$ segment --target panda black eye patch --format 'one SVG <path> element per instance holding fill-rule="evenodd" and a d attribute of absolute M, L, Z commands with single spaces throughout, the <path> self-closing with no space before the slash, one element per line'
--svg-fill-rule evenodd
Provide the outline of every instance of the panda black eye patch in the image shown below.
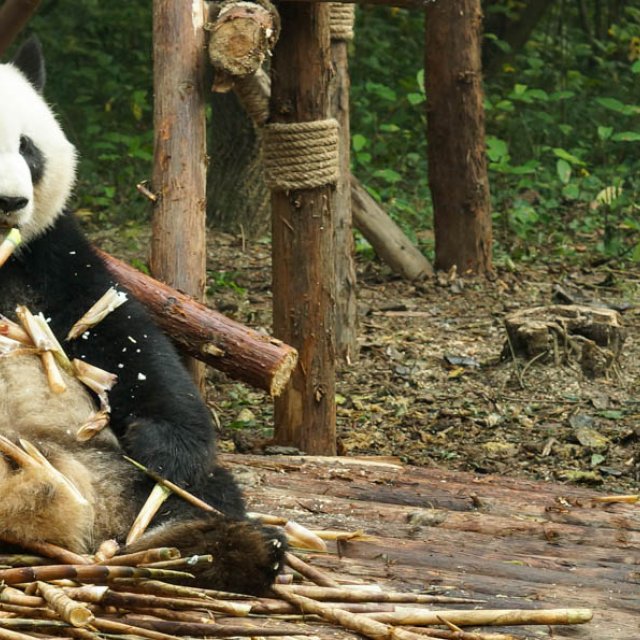
<path fill-rule="evenodd" d="M 20 144 L 19 151 L 25 160 L 30 171 L 33 184 L 37 184 L 41 179 L 44 173 L 45 161 L 43 154 L 40 150 L 28 136 L 24 135 L 20 137 Z"/>

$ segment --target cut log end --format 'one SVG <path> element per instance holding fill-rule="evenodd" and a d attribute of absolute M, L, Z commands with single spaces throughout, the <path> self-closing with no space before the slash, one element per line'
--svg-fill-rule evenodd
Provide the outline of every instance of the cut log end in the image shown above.
<path fill-rule="evenodd" d="M 297 364 L 298 360 L 298 352 L 292 348 L 291 350 L 285 353 L 276 369 L 274 371 L 270 386 L 269 393 L 273 398 L 280 396 L 290 379 L 293 371 Z"/>

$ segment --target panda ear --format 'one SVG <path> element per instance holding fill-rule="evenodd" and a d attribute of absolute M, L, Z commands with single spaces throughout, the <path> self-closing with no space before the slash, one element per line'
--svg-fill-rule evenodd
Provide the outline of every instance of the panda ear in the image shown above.
<path fill-rule="evenodd" d="M 38 92 L 42 92 L 45 84 L 46 74 L 42 47 L 39 39 L 35 36 L 31 36 L 21 45 L 14 57 L 12 62 L 27 78 L 31 84 L 35 87 Z"/>

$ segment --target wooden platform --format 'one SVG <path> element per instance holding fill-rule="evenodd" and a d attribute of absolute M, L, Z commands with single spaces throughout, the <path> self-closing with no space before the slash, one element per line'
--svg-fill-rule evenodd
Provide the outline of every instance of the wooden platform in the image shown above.
<path fill-rule="evenodd" d="M 326 570 L 339 582 L 377 583 L 395 590 L 413 590 L 483 599 L 482 608 L 544 608 L 589 607 L 595 612 L 591 623 L 575 626 L 496 628 L 492 631 L 511 632 L 519 638 L 539 638 L 597 640 L 640 640 L 640 504 L 605 504 L 592 501 L 598 493 L 575 487 L 404 466 L 391 459 L 371 458 L 266 457 L 233 455 L 222 457 L 244 485 L 251 510 L 287 517 L 314 529 L 364 530 L 373 539 L 334 543 L 329 554 L 309 553 L 304 556 L 309 563 Z"/>

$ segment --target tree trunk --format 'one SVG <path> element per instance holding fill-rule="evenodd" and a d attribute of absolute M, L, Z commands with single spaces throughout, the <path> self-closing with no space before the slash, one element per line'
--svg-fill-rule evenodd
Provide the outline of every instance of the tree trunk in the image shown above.
<path fill-rule="evenodd" d="M 555 0 L 535 0 L 525 3 L 521 11 L 515 19 L 511 19 L 501 12 L 490 13 L 485 22 L 485 31 L 493 34 L 510 45 L 511 51 L 506 51 L 486 44 L 483 52 L 484 56 L 485 69 L 488 76 L 498 72 L 502 65 L 515 54 L 521 51 L 529 39 L 533 31 L 553 4 Z M 501 4 L 499 1 L 489 4 Z"/>
<path fill-rule="evenodd" d="M 276 169 L 268 182 L 272 187 L 272 229 L 274 320 L 274 335 L 299 350 L 299 362 L 285 391 L 275 402 L 275 438 L 278 443 L 293 445 L 310 454 L 334 454 L 336 450 L 335 429 L 335 315 L 332 308 L 335 302 L 333 203 L 335 188 L 330 182 L 318 186 L 299 188 L 274 183 L 281 172 Z M 323 124 L 330 111 L 328 88 L 332 71 L 330 53 L 328 4 L 288 3 L 280 5 L 283 33 L 274 52 L 271 101 L 272 127 L 290 128 L 294 123 Z M 270 155 L 270 141 L 265 150 L 265 156 Z M 297 166 L 298 156 L 294 154 L 292 164 Z"/>
<path fill-rule="evenodd" d="M 348 40 L 353 37 L 353 5 L 341 5 L 333 3 L 330 6 L 331 30 L 331 55 L 335 73 L 330 86 L 331 96 L 331 114 L 339 122 L 339 135 L 340 171 L 336 190 L 335 217 L 336 335 L 336 355 L 348 364 L 352 363 L 358 356 L 356 279 L 351 201 L 350 164 L 350 135 L 349 104 L 350 82 L 348 62 Z M 339 18 L 351 15 L 351 28 L 339 29 L 343 22 Z"/>
<path fill-rule="evenodd" d="M 202 0 L 187 2 L 176 2 L 172 0 L 154 0 L 153 23 L 154 77 L 154 128 L 155 134 L 153 188 L 159 199 L 155 204 L 152 225 L 151 270 L 154 276 L 199 300 L 204 300 L 206 264 L 206 177 L 205 101 L 203 81 L 205 44 L 204 31 L 204 5 Z M 198 385 L 203 388 L 204 366 L 191 360 L 188 364 Z"/>
<path fill-rule="evenodd" d="M 3 55 L 36 11 L 40 4 L 40 0 L 6 0 L 0 9 L 0 55 Z"/>
<path fill-rule="evenodd" d="M 429 180 L 433 203 L 436 250 L 436 268 L 447 270 L 455 265 L 459 272 L 486 273 L 491 272 L 492 248 L 491 209 L 486 163 L 482 79 L 480 48 L 482 17 L 480 0 L 451 0 L 428 4 L 426 9 L 425 62 L 426 74 L 428 161 Z"/>

